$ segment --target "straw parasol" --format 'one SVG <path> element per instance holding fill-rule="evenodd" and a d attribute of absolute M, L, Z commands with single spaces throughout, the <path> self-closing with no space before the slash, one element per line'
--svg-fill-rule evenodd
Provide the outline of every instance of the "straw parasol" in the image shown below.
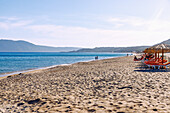
<path fill-rule="evenodd" d="M 147 48 L 142 52 L 147 53 L 162 53 L 162 49 L 164 53 L 166 53 L 170 52 L 170 45 L 164 44 L 158 44 L 156 45 L 155 45 L 149 48 Z"/>
<path fill-rule="evenodd" d="M 155 45 L 149 48 L 147 48 L 142 52 L 147 53 L 155 53 L 155 59 L 157 56 L 157 52 L 158 54 L 158 59 L 159 57 L 159 53 L 162 53 L 162 64 L 163 62 L 164 53 L 169 53 L 170 51 L 170 45 L 164 44 L 158 44 L 156 45 Z"/>

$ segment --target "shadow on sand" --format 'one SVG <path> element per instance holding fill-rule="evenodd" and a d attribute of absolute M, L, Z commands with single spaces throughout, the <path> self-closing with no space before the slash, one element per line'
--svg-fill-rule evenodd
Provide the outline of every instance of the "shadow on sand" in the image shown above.
<path fill-rule="evenodd" d="M 140 70 L 135 70 L 133 71 L 140 72 L 170 72 L 170 70 L 169 69 L 165 70 L 167 69 L 145 69 L 147 70 L 142 69 Z"/>
<path fill-rule="evenodd" d="M 138 65 L 138 67 L 135 67 L 137 68 L 133 71 L 140 72 L 170 72 L 170 71 L 169 67 L 168 69 L 152 69 L 147 67 L 143 65 Z"/>

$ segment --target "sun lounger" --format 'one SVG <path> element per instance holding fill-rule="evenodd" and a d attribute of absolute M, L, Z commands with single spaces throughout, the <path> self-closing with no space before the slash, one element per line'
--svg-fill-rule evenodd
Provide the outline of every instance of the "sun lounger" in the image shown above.
<path fill-rule="evenodd" d="M 170 62 L 169 62 L 165 64 L 160 63 L 156 62 L 152 63 L 148 63 L 144 62 L 146 66 L 147 65 L 149 67 L 153 67 L 155 70 L 157 66 L 159 70 L 161 66 L 162 67 L 164 68 L 164 66 L 167 70 L 168 66 L 170 66 Z"/>
<path fill-rule="evenodd" d="M 134 58 L 134 61 L 140 61 L 144 59 L 143 55 L 141 58 Z"/>

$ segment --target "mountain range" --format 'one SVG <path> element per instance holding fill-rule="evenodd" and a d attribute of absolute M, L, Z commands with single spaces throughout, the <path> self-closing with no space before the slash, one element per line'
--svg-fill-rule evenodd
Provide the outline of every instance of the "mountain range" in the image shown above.
<path fill-rule="evenodd" d="M 89 48 L 83 48 L 73 52 L 141 52 L 147 48 L 151 46 L 133 46 L 131 47 L 101 47 L 91 48 L 93 49 Z M 170 45 L 170 39 L 167 40 L 160 43 L 157 44 L 166 44 Z M 157 45 L 156 43 L 155 45 Z"/>
<path fill-rule="evenodd" d="M 0 52 L 62 52 L 75 51 L 81 49 L 77 47 L 54 47 L 46 46 L 36 45 L 26 41 L 18 40 L 20 41 L 6 40 L 0 40 Z"/>
<path fill-rule="evenodd" d="M 132 47 L 98 47 L 91 49 L 90 48 L 88 49 L 85 48 L 77 50 L 78 51 L 72 51 L 75 52 L 138 52 L 142 51 L 150 46 L 134 46 Z"/>
<path fill-rule="evenodd" d="M 70 47 L 52 47 L 48 46 L 36 45 L 32 43 L 26 41 L 20 40 L 19 41 L 7 40 L 1 39 L 0 42 L 0 52 L 140 52 L 149 47 L 151 46 L 140 46 L 124 47 L 102 47 L 90 48 L 86 48 Z M 157 44 L 169 44 L 170 46 L 170 39 L 167 40 L 159 43 Z"/>

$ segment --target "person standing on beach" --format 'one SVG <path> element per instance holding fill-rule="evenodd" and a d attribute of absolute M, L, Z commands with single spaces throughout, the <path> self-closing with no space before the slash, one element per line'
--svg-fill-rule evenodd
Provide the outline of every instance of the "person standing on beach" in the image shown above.
<path fill-rule="evenodd" d="M 96 55 L 95 60 L 98 60 L 98 56 L 97 57 Z"/>

